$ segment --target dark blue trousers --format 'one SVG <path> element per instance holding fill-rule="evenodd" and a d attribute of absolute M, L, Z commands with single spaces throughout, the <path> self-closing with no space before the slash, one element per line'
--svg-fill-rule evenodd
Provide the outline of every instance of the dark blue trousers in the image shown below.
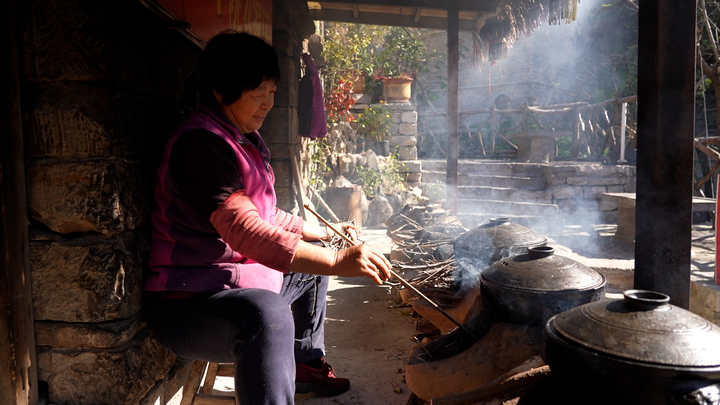
<path fill-rule="evenodd" d="M 283 285 L 280 295 L 261 289 L 238 289 L 209 293 L 199 293 L 181 300 L 146 297 L 146 319 L 161 343 L 170 350 L 184 358 L 221 363 L 234 363 L 236 396 L 240 404 L 293 404 L 295 387 L 295 363 L 316 359 L 324 356 L 324 323 L 328 277 L 307 274 L 291 273 L 284 276 Z"/>

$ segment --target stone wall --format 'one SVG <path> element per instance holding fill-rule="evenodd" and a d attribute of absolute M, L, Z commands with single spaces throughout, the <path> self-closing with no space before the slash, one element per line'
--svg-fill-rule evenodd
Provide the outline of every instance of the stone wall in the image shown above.
<path fill-rule="evenodd" d="M 143 269 L 149 246 L 149 215 L 156 168 L 165 141 L 181 118 L 180 98 L 186 77 L 196 68 L 201 50 L 176 30 L 164 28 L 165 22 L 138 3 L 115 0 L 96 2 L 80 0 L 32 0 L 18 5 L 19 13 L 23 116 L 30 239 L 30 254 L 39 379 L 47 384 L 51 404 L 162 404 L 176 394 L 187 379 L 190 364 L 164 349 L 154 338 L 142 318 Z M 277 89 L 276 104 L 263 131 L 267 135 L 276 174 L 279 207 L 293 209 L 291 155 L 302 161 L 302 143 L 297 134 L 297 88 L 300 75 L 299 60 L 302 40 L 314 30 L 305 2 L 279 0 L 274 3 L 274 46 L 278 52 L 283 78 Z"/>
<path fill-rule="evenodd" d="M 417 141 L 418 135 L 417 120 L 418 118 L 417 107 L 414 103 L 384 103 L 382 105 L 388 108 L 392 115 L 392 122 L 390 128 L 389 146 L 391 154 L 397 152 L 400 163 L 401 161 L 400 170 L 408 186 L 419 186 L 422 180 L 421 163 L 418 159 L 418 152 Z M 357 117 L 363 110 L 374 105 L 362 104 L 355 104 L 351 111 Z"/>
<path fill-rule="evenodd" d="M 69 0 L 25 1 L 20 8 L 23 110 L 28 210 L 31 217 L 30 254 L 39 379 L 47 383 L 51 404 L 137 404 L 167 374 L 177 359 L 154 339 L 142 319 L 143 262 L 146 256 L 151 189 L 161 146 L 181 116 L 177 102 L 186 76 L 195 69 L 200 50 L 174 31 L 162 28 L 162 21 L 136 2 L 113 1 L 93 2 Z"/>
<path fill-rule="evenodd" d="M 562 164 L 549 165 L 544 169 L 548 188 L 552 193 L 552 203 L 557 205 L 568 224 L 612 223 L 616 221 L 616 207 L 610 207 L 602 206 L 601 201 L 602 193 L 635 193 L 636 167 L 627 165 L 605 165 L 594 163 L 583 164 L 574 163 Z M 601 222 L 592 222 L 597 220 Z"/>

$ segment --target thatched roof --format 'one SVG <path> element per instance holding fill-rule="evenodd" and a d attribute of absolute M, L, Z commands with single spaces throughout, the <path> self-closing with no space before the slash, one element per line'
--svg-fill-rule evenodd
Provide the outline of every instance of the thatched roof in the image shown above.
<path fill-rule="evenodd" d="M 548 22 L 552 24 L 569 23 L 575 20 L 577 15 L 578 0 L 510 0 L 502 9 L 497 17 L 509 23 L 510 27 L 510 33 L 506 40 L 511 44 L 517 40 L 530 34 L 544 22 Z"/>

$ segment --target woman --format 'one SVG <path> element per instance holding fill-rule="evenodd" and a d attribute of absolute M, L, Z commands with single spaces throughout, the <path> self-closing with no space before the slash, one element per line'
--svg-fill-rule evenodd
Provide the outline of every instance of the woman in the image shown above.
<path fill-rule="evenodd" d="M 236 363 L 236 395 L 240 404 L 292 404 L 295 392 L 315 392 L 325 395 L 337 395 L 349 389 L 349 381 L 335 376 L 332 368 L 324 360 L 323 327 L 328 276 L 366 276 L 379 284 L 388 279 L 390 264 L 384 256 L 362 245 L 334 252 L 306 242 L 327 237 L 326 231 L 276 208 L 273 171 L 269 164 L 270 154 L 258 132 L 274 102 L 274 96 L 280 75 L 276 52 L 260 38 L 244 33 L 223 33 L 212 39 L 203 52 L 199 74 L 200 107 L 180 125 L 168 142 L 160 165 L 154 194 L 153 229 L 146 289 L 148 322 L 164 345 L 182 357 L 207 361 Z"/>

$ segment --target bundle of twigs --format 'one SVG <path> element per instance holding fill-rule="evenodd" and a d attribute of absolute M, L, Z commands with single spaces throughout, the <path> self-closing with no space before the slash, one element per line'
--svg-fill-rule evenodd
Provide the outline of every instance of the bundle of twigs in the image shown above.
<path fill-rule="evenodd" d="M 410 265 L 402 263 L 398 261 L 393 261 L 393 266 L 398 268 L 406 275 L 411 274 L 406 279 L 418 288 L 447 288 L 453 285 L 453 273 L 456 268 L 456 264 L 454 258 L 439 262 L 432 262 L 422 265 Z"/>
<path fill-rule="evenodd" d="M 345 239 L 333 232 L 329 232 L 329 236 L 331 237 L 329 241 L 321 241 L 323 246 L 333 251 L 339 251 L 354 246 Z M 344 229 L 344 225 L 355 225 L 354 221 L 348 221 L 344 222 L 342 227 L 338 226 L 339 229 Z M 346 233 L 345 233 L 346 236 L 351 236 Z"/>

